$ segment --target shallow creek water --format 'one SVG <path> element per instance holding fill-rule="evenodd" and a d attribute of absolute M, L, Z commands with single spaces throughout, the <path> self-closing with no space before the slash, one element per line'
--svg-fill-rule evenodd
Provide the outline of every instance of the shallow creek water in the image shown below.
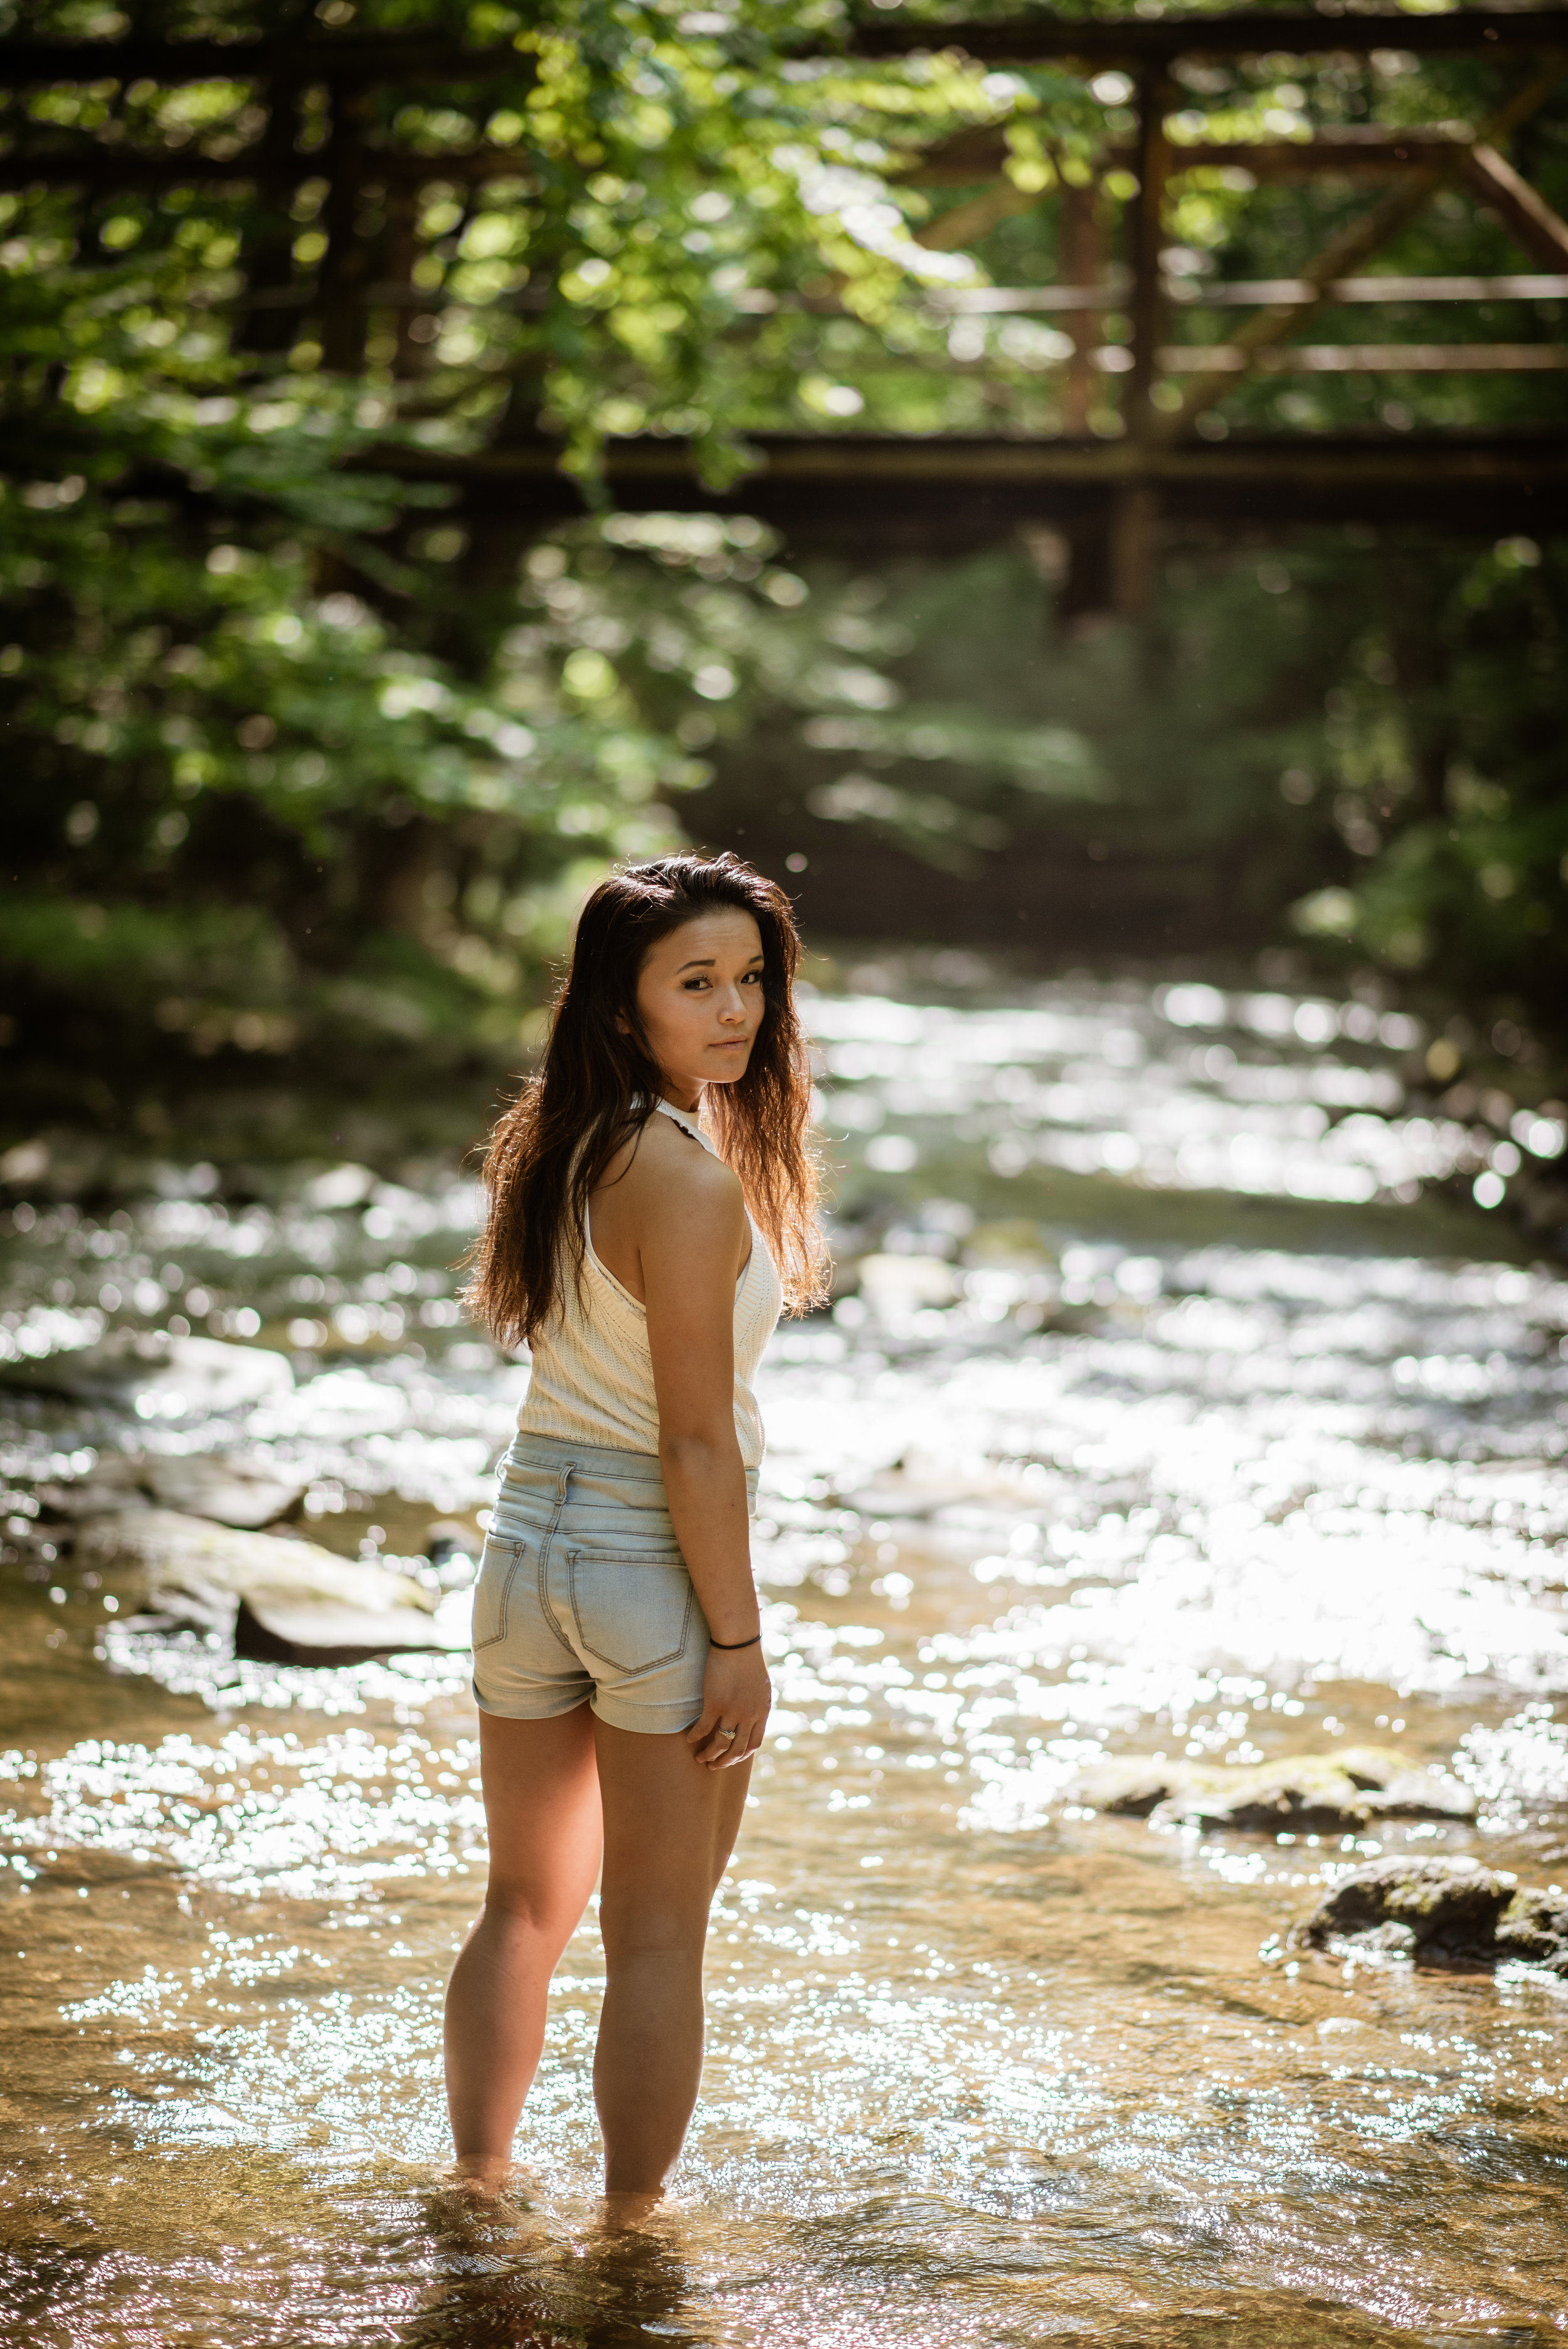
<path fill-rule="evenodd" d="M 833 1312 L 780 1330 L 763 1377 L 770 1443 L 757 1534 L 779 1708 L 710 1940 L 708 2071 L 676 2196 L 651 2232 L 617 2238 L 598 2227 L 590 2062 L 602 1965 L 591 1913 L 562 1964 L 513 2204 L 465 2219 L 440 2194 L 439 1991 L 486 1871 L 464 1659 L 433 1652 L 333 1671 L 246 1662 L 197 1631 L 139 1629 L 114 1588 L 58 1557 L 31 1496 L 114 1449 L 262 1449 L 308 1481 L 306 1528 L 344 1553 L 417 1557 L 436 1518 L 476 1524 L 526 1375 L 459 1324 L 449 1267 L 472 1226 L 473 1189 L 448 1165 L 251 1173 L 166 1168 L 115 1215 L 25 1207 L 5 1241 L 1 1352 L 23 1361 L 125 1325 L 206 1330 L 287 1355 L 294 1372 L 245 1409 L 207 1413 L 164 1384 L 117 1403 L 0 1396 L 6 1506 L 0 1895 L 6 2025 L 0 2338 L 91 2349 L 129 2344 L 1354 2344 L 1547 2341 L 1568 2326 L 1568 1986 L 1520 1966 L 1490 1975 L 1286 1952 L 1284 1936 L 1336 1872 L 1377 1851 L 1472 1851 L 1536 1884 L 1568 1884 L 1567 1287 L 1561 1270 L 1515 1260 L 1505 1223 L 1421 1194 L 1422 1178 L 1480 1165 L 1484 1136 L 1404 1109 L 1400 1073 L 1418 1031 L 1359 1006 L 1082 983 L 933 1001 L 887 970 L 810 1005 L 841 1186 L 842 1297 Z M 1095 1812 L 1073 1784 L 1100 1756 L 1195 1755 L 1234 1765 L 1348 1743 L 1395 1744 L 1475 1790 L 1476 1824 L 1394 1823 L 1357 1837 L 1193 1832 Z"/>

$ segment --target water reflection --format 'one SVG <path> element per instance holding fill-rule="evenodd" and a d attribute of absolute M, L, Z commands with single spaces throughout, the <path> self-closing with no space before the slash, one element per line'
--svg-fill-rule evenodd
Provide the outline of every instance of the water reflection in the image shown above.
<path fill-rule="evenodd" d="M 98 2344 L 837 2343 L 1342 2343 L 1556 2338 L 1568 2313 L 1561 2241 L 1565 1991 L 1540 1970 L 1434 1973 L 1387 1960 L 1284 1955 L 1284 1933 L 1332 1872 L 1376 1852 L 1475 1851 L 1542 1886 L 1568 1881 L 1564 1614 L 1568 1285 L 1552 1268 L 1470 1257 L 1491 1227 L 1400 1189 L 1481 1156 L 1474 1122 L 1408 1117 L 1399 1071 L 1421 1038 L 1382 1033 L 1380 1012 L 1185 988 L 1054 989 L 1021 1012 L 872 995 L 819 1003 L 829 1127 L 848 1138 L 835 1310 L 780 1334 L 766 1374 L 771 1441 L 758 1541 L 780 1710 L 710 1943 L 710 2064 L 678 2196 L 650 2230 L 603 2230 L 589 2074 L 602 1964 L 591 1917 L 563 1961 L 516 2191 L 480 2210 L 441 2190 L 438 1990 L 485 1868 L 463 1660 L 433 1651 L 330 1671 L 238 1660 L 217 1632 L 142 1622 L 118 1568 L 83 1570 L 40 1497 L 127 1448 L 174 1458 L 242 1443 L 306 1488 L 304 1530 L 347 1555 L 418 1561 L 438 1523 L 475 1530 L 521 1377 L 456 1322 L 449 1274 L 473 1203 L 443 1168 L 296 1170 L 226 1204 L 205 1181 L 98 1218 L 41 1202 L 10 1244 L 4 1328 L 11 1361 L 179 1321 L 273 1350 L 259 1384 L 146 1366 L 118 1391 L 9 1392 L 0 1440 L 7 1510 L 4 1914 L 12 2061 L 0 2109 L 7 2213 L 0 2297 L 15 2336 Z M 1432 1818 L 1360 1817 L 1336 1832 L 1209 1832 L 1106 1811 L 1096 1771 L 1248 1768 L 1374 1745 L 1458 1791 Z"/>
<path fill-rule="evenodd" d="M 509 2349 L 608 2349 L 647 2340 L 695 2344 L 717 2338 L 696 2308 L 693 2271 L 681 2244 L 679 2221 L 664 2219 L 629 2229 L 592 2221 L 567 2242 L 517 2194 L 481 2209 L 446 2191 L 430 2197 L 427 2204 L 435 2275 L 423 2309 L 401 2336 L 413 2349 L 454 2344 L 507 2344 Z"/>

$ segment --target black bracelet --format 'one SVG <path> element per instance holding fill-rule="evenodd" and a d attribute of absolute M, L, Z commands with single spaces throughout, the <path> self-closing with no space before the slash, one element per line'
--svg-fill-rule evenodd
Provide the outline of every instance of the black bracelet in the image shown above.
<path fill-rule="evenodd" d="M 719 1642 L 710 1638 L 710 1647 L 728 1651 L 737 1651 L 759 1643 L 763 1635 L 759 1630 L 758 1633 L 743 1641 L 731 1643 Z"/>

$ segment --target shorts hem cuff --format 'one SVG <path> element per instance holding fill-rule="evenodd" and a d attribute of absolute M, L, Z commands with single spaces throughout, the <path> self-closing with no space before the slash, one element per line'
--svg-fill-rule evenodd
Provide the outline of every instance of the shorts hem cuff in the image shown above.
<path fill-rule="evenodd" d="M 475 1685 L 471 1690 L 477 1708 L 490 1717 L 517 1720 L 547 1720 L 563 1717 L 590 1701 L 591 1692 L 586 1690 L 562 1702 L 535 1706 L 508 1706 L 486 1700 Z"/>
<path fill-rule="evenodd" d="M 629 1733 L 653 1734 L 679 1734 L 691 1728 L 701 1716 L 702 1708 L 649 1707 L 619 1709 L 607 1706 L 596 1697 L 590 1701 L 595 1717 L 609 1725 Z M 660 1713 L 678 1713 L 678 1718 L 658 1719 Z"/>

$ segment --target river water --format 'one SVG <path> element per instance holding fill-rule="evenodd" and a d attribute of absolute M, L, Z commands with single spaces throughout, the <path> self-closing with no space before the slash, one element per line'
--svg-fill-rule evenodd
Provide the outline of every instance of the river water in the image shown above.
<path fill-rule="evenodd" d="M 288 1361 L 257 1399 L 216 1412 L 156 1381 L 109 1401 L 0 1394 L 9 1536 L 4 1603 L 4 2340 L 93 2349 L 147 2344 L 841 2344 L 1538 2343 L 1568 2326 L 1568 1986 L 1524 1967 L 1470 1973 L 1286 1952 L 1284 1935 L 1337 1871 L 1377 1851 L 1471 1851 L 1535 1884 L 1568 1884 L 1567 1283 L 1462 1195 L 1507 1133 L 1406 1106 L 1417 1026 L 1365 1004 L 1081 981 L 1003 989 L 976 970 L 886 966 L 810 1003 L 841 1186 L 839 1304 L 779 1333 L 762 1382 L 770 1437 L 757 1539 L 779 1709 L 710 1941 L 708 2070 L 676 2195 L 646 2234 L 601 2230 L 589 2065 L 602 1964 L 591 1913 L 562 1962 L 513 2202 L 475 2218 L 445 2199 L 438 2018 L 445 1971 L 485 1878 L 473 1713 L 461 1656 L 432 1651 L 334 1671 L 240 1661 L 215 1634 L 138 1624 L 114 1578 L 78 1572 L 35 1499 L 116 1452 L 249 1448 L 307 1485 L 305 1527 L 345 1554 L 418 1558 L 437 1519 L 476 1528 L 525 1376 L 462 1326 L 451 1298 L 475 1195 L 456 1167 L 154 1168 L 112 1213 L 40 1195 L 9 1219 L 0 1351 L 23 1363 L 124 1327 L 211 1332 Z M 1107 1758 L 1194 1756 L 1233 1767 L 1346 1743 L 1394 1744 L 1475 1793 L 1475 1822 L 1416 1821 L 1347 1837 L 1198 1831 L 1098 1809 L 1076 1782 Z"/>

